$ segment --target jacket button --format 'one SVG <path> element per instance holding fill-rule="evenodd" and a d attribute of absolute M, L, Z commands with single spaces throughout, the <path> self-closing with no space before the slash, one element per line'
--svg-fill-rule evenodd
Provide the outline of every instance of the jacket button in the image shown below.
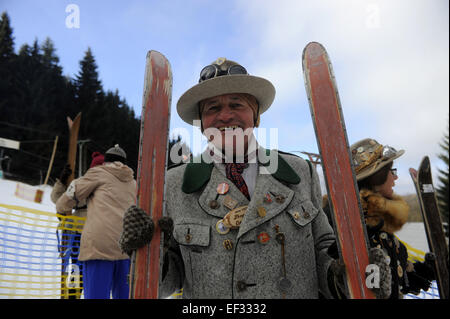
<path fill-rule="evenodd" d="M 210 208 L 215 209 L 216 209 L 220 206 L 218 202 L 215 200 L 211 200 L 209 204 Z"/>
<path fill-rule="evenodd" d="M 241 292 L 246 290 L 247 286 L 247 284 L 243 281 L 238 281 L 237 284 L 237 290 Z"/>

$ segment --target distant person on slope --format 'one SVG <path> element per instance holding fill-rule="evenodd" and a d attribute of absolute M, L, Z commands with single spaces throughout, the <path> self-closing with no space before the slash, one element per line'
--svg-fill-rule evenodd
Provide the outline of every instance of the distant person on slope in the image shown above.
<path fill-rule="evenodd" d="M 67 218 L 60 222 L 63 230 L 62 241 L 59 247 L 62 259 L 65 251 L 70 249 L 70 256 L 72 263 L 78 265 L 80 278 L 82 278 L 83 272 L 81 263 L 78 260 L 81 235 L 83 225 L 75 220 Z M 60 178 L 56 180 L 50 195 L 52 202 L 56 204 L 57 200 L 62 196 L 67 189 L 67 181 L 72 172 L 69 164 L 66 164 L 61 173 Z M 72 215 L 85 218 L 87 215 L 87 205 L 85 200 L 76 203 Z M 93 152 L 90 168 L 103 164 L 104 160 L 104 155 L 99 152 Z M 69 289 L 69 299 L 78 299 L 81 295 L 83 285 L 81 281 L 79 288 Z M 58 212 L 61 214 L 65 214 L 68 212 Z M 74 228 L 74 230 L 68 230 Z"/>
<path fill-rule="evenodd" d="M 84 294 L 86 299 L 109 299 L 111 292 L 114 299 L 128 299 L 129 287 L 127 278 L 130 264 L 128 255 L 122 253 L 118 243 L 122 230 L 124 210 L 135 203 L 136 193 L 136 182 L 133 177 L 133 170 L 126 165 L 126 152 L 116 144 L 105 153 L 104 164 L 89 169 L 85 175 L 73 181 L 69 186 L 67 190 L 58 200 L 56 204 L 57 212 L 70 212 L 72 207 L 76 206 L 77 202 L 87 200 L 87 219 L 82 233 L 79 260 L 84 262 Z"/>

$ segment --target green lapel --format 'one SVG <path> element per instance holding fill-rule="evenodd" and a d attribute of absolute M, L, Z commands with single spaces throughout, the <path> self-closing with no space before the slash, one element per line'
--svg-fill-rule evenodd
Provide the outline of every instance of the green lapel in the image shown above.
<path fill-rule="evenodd" d="M 278 161 L 277 170 L 271 175 L 275 178 L 280 181 L 285 182 L 289 184 L 299 184 L 301 180 L 297 173 L 293 170 L 291 166 L 284 160 L 280 154 L 280 153 L 275 151 L 277 155 Z M 266 149 L 265 152 L 267 158 L 270 158 L 271 152 L 271 150 Z M 267 167 L 270 165 L 270 160 L 263 164 L 260 160 L 260 165 Z"/>
<path fill-rule="evenodd" d="M 182 191 L 188 194 L 196 192 L 209 181 L 214 164 L 204 162 L 202 157 L 200 156 L 201 160 L 197 157 L 191 162 L 187 164 L 183 178 Z M 296 184 L 300 183 L 300 178 L 296 172 L 292 168 L 281 156 L 277 151 L 277 157 L 278 163 L 276 171 L 271 175 L 275 178 L 280 181 L 290 184 Z M 271 150 L 260 149 L 265 152 L 267 157 L 270 158 Z M 263 166 L 269 166 L 271 162 L 267 161 L 266 163 L 258 162 Z"/>
<path fill-rule="evenodd" d="M 188 163 L 184 172 L 182 188 L 183 192 L 188 194 L 193 193 L 197 191 L 209 181 L 214 164 L 212 162 L 208 164 L 204 162 L 200 154 L 200 161 L 198 157 L 194 158 L 193 162 Z"/>

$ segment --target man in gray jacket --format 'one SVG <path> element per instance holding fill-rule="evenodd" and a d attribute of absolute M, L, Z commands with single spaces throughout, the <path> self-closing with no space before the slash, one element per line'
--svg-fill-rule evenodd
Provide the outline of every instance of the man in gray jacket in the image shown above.
<path fill-rule="evenodd" d="M 274 150 L 270 151 L 259 146 L 253 134 L 253 128 L 259 125 L 260 115 L 270 107 L 275 95 L 275 87 L 266 79 L 249 75 L 243 67 L 235 62 L 221 58 L 201 70 L 199 83 L 183 94 L 177 104 L 178 115 L 187 123 L 199 126 L 210 143 L 204 153 L 187 164 L 183 164 L 169 170 L 166 177 L 166 216 L 173 221 L 173 229 L 170 233 L 170 241 L 165 243 L 165 252 L 160 296 L 164 297 L 183 287 L 183 298 L 306 298 L 331 297 L 330 283 L 334 283 L 333 272 L 329 271 L 333 260 L 327 253 L 327 249 L 336 239 L 321 206 L 321 191 L 317 174 L 308 162 L 299 157 Z M 130 248 L 123 233 L 129 230 L 125 222 L 121 242 L 122 249 L 129 252 Z M 132 207 L 126 212 L 125 217 L 143 213 L 140 209 Z"/>

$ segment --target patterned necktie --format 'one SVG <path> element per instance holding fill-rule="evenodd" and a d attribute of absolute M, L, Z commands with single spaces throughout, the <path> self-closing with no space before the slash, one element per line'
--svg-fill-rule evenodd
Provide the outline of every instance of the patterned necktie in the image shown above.
<path fill-rule="evenodd" d="M 246 196 L 249 201 L 250 197 L 249 193 L 248 188 L 243 177 L 242 178 L 242 173 L 247 164 L 244 163 L 227 163 L 225 164 L 226 172 L 226 177 L 233 182 L 242 193 Z"/>

